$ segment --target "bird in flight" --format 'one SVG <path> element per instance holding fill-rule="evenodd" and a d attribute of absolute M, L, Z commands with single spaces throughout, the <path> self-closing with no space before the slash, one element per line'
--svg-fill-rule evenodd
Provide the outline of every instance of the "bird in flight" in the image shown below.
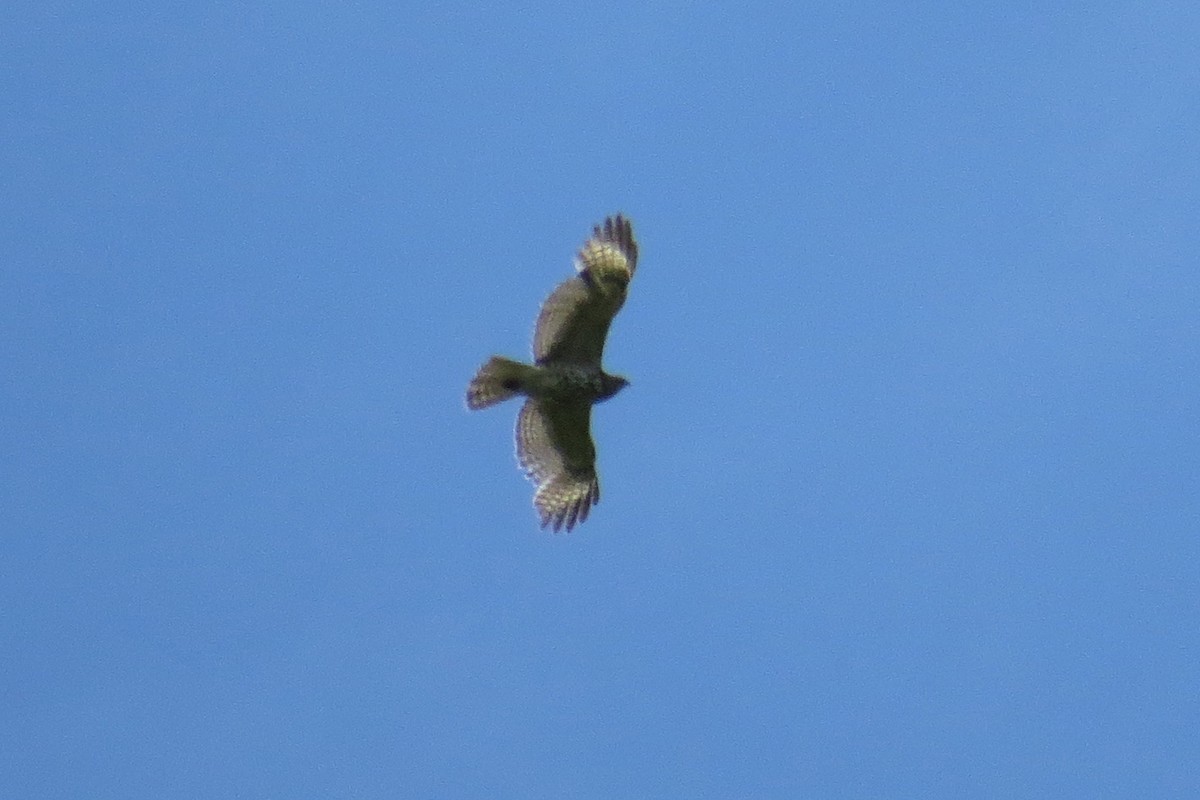
<path fill-rule="evenodd" d="M 600 362 L 609 326 L 625 301 L 628 285 L 636 269 L 638 250 L 630 221 L 618 213 L 596 226 L 576 257 L 576 274 L 558 285 L 543 304 L 534 327 L 533 365 L 494 355 L 482 366 L 467 388 L 466 403 L 473 410 L 485 408 L 519 395 L 526 397 L 517 419 L 515 435 L 518 462 L 536 487 L 534 502 L 542 527 L 568 531 L 586 519 L 592 506 L 599 502 L 599 483 L 595 466 L 596 452 L 590 432 L 591 406 L 615 395 L 629 383 L 625 378 L 604 372 Z"/>

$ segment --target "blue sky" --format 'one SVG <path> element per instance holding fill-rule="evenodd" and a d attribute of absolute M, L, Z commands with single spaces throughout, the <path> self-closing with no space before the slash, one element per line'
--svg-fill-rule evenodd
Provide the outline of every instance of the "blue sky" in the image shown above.
<path fill-rule="evenodd" d="M 1200 544 L 1200 225 L 1200 12 L 1190 3 L 774 4 L 256 4 L 135 4 L 6 4 L 0 210 L 0 644 L 4 652 L 0 795 L 31 798 L 1194 797 L 1200 792 Z M 511 452 L 515 404 L 472 415 L 462 405 L 466 381 L 489 353 L 525 356 L 535 313 L 593 224 L 618 209 L 634 218 L 643 260 L 605 357 L 633 386 L 595 411 L 603 501 L 570 537 L 540 531 Z"/>

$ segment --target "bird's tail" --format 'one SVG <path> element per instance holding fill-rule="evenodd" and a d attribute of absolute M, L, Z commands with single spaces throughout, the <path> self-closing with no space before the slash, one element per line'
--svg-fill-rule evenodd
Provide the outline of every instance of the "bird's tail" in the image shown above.
<path fill-rule="evenodd" d="M 468 386 L 466 400 L 468 408 L 475 410 L 488 407 L 524 393 L 527 382 L 536 372 L 537 368 L 514 360 L 494 355 L 480 369 Z"/>

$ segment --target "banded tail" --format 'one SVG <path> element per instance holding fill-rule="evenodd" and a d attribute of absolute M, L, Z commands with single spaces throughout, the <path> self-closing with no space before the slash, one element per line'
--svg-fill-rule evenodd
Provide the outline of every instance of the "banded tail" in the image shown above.
<path fill-rule="evenodd" d="M 525 393 L 526 382 L 537 373 L 537 368 L 514 360 L 494 355 L 481 367 L 468 386 L 466 401 L 469 409 L 476 410 L 488 407 Z"/>

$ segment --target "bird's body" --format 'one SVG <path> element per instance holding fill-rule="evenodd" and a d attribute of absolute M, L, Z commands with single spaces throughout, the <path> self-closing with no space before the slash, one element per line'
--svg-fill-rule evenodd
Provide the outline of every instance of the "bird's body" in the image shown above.
<path fill-rule="evenodd" d="M 546 402 L 567 403 L 581 402 L 593 403 L 608 399 L 627 383 L 623 378 L 611 375 L 598 368 L 579 364 L 552 364 L 531 365 L 494 355 L 481 369 L 468 388 L 468 407 L 474 410 L 487 407 L 517 395 L 534 397 Z"/>
<path fill-rule="evenodd" d="M 543 526 L 569 530 L 578 522 L 582 522 L 599 499 L 599 484 L 595 469 L 595 449 L 590 434 L 590 406 L 609 398 L 629 384 L 625 378 L 605 373 L 600 362 L 610 323 L 625 301 L 628 284 L 636 268 L 638 250 L 630 222 L 619 214 L 598 225 L 579 253 L 576 266 L 578 274 L 560 284 L 545 301 L 538 316 L 533 345 L 535 363 L 531 365 L 495 355 L 483 365 L 467 389 L 467 406 L 472 409 L 484 408 L 519 395 L 528 397 L 518 416 L 516 435 L 517 456 L 525 472 L 538 486 L 534 501 Z"/>

